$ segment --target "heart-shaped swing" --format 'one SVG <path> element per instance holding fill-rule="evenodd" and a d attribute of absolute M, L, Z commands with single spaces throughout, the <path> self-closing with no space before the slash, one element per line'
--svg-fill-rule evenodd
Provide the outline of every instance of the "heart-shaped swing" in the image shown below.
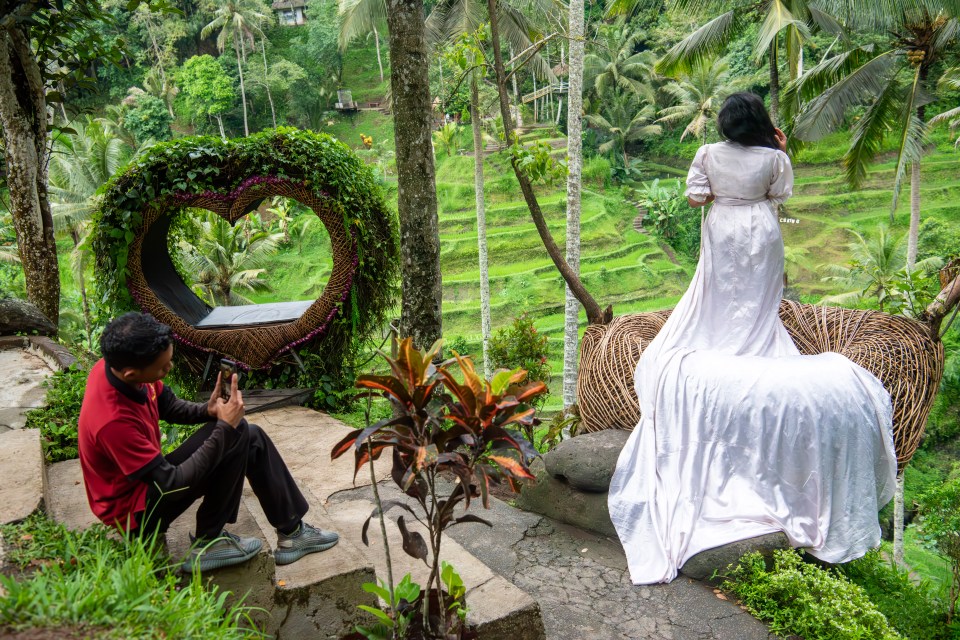
<path fill-rule="evenodd" d="M 225 355 L 250 368 L 268 367 L 285 351 L 336 332 L 370 329 L 390 305 L 387 283 L 396 275 L 396 224 L 369 169 L 345 145 L 325 135 L 284 128 L 243 139 L 223 141 L 206 137 L 186 138 L 152 149 L 111 182 L 106 192 L 94 243 L 99 269 L 121 303 L 125 292 L 144 311 L 171 326 L 178 341 L 203 353 Z M 212 308 L 194 293 L 176 268 L 169 252 L 168 235 L 178 213 L 195 209 L 208 209 L 232 224 L 256 209 L 263 200 L 275 196 L 290 198 L 312 209 L 329 233 L 334 265 L 320 297 L 313 300 Z M 353 322 L 334 322 L 347 306 Z M 123 278 L 109 277 L 119 271 Z"/>

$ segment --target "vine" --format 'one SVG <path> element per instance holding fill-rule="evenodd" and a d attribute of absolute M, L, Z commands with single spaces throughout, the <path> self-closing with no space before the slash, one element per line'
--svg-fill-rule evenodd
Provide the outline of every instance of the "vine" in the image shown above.
<path fill-rule="evenodd" d="M 349 290 L 321 328 L 310 333 L 311 349 L 324 355 L 317 376 L 341 373 L 348 360 L 360 350 L 366 337 L 377 327 L 385 323 L 396 298 L 398 274 L 398 226 L 395 212 L 389 210 L 373 173 L 345 144 L 327 135 L 290 128 L 281 128 L 230 141 L 208 136 L 189 137 L 155 145 L 134 160 L 104 187 L 101 204 L 94 218 L 95 229 L 92 243 L 95 254 L 98 292 L 109 314 L 117 314 L 140 307 L 128 286 L 130 246 L 144 229 L 145 215 L 152 209 L 172 218 L 171 234 L 177 234 L 192 200 L 201 197 L 211 201 L 230 202 L 246 189 L 260 189 L 279 184 L 298 184 L 331 203 L 353 240 L 354 276 Z"/>

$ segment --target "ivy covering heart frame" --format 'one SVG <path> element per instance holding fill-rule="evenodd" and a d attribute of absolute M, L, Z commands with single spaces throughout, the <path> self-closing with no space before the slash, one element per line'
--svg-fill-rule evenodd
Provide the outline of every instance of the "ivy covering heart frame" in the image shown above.
<path fill-rule="evenodd" d="M 342 360 L 377 327 L 382 325 L 394 303 L 398 271 L 398 226 L 395 213 L 389 210 L 371 170 L 346 145 L 327 135 L 289 128 L 282 128 L 228 141 L 212 137 L 191 137 L 153 146 L 107 184 L 95 222 L 92 244 L 96 257 L 97 285 L 112 314 L 139 308 L 171 326 L 178 341 L 199 352 L 227 355 L 249 368 L 267 368 L 288 349 L 322 341 L 324 358 Z M 198 329 L 171 306 L 203 305 L 183 280 L 181 271 L 167 249 L 171 238 L 181 234 L 184 217 L 199 208 L 212 211 L 232 224 L 257 207 L 263 199 L 278 195 L 293 199 L 313 209 L 330 234 L 334 267 L 321 295 L 299 319 L 281 324 L 223 329 Z"/>

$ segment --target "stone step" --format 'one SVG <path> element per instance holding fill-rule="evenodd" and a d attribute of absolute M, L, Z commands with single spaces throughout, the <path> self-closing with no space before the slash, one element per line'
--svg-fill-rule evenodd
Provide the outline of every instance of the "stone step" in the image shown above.
<path fill-rule="evenodd" d="M 7 524 L 21 521 L 44 507 L 44 487 L 45 483 L 44 466 L 40 432 L 38 429 L 19 429 L 0 433 L 0 524 Z"/>
<path fill-rule="evenodd" d="M 375 568 L 377 576 L 385 581 L 387 575 L 379 524 L 372 522 L 369 531 L 370 547 L 365 547 L 361 540 L 362 524 L 374 509 L 368 466 L 363 466 L 353 483 L 354 458 L 349 454 L 330 462 L 330 452 L 335 444 L 351 431 L 350 427 L 324 414 L 300 407 L 288 407 L 265 412 L 256 417 L 260 425 L 273 439 L 295 477 L 300 479 L 302 487 L 320 499 L 343 542 L 352 543 Z M 544 637 L 543 624 L 538 603 L 523 591 L 493 571 L 451 538 L 446 537 L 441 550 L 441 558 L 451 563 L 462 577 L 467 589 L 468 621 L 479 626 L 480 636 L 486 640 L 537 640 Z M 429 574 L 425 564 L 406 555 L 401 548 L 401 539 L 395 521 L 401 510 L 389 512 L 390 521 L 387 527 L 393 565 L 394 580 L 398 581 L 408 572 L 423 586 Z M 378 483 L 382 499 L 399 499 L 403 497 L 390 481 Z M 389 456 L 384 456 L 376 466 L 378 481 L 388 477 Z M 478 524 L 466 524 L 461 527 L 484 527 Z M 478 503 L 471 510 L 483 511 Z M 419 528 L 414 521 L 409 528 Z"/>
<path fill-rule="evenodd" d="M 365 582 L 376 582 L 375 568 L 346 536 L 342 536 L 337 546 L 320 553 L 310 554 L 293 563 L 276 567 L 273 597 L 269 603 L 260 605 L 266 610 L 257 620 L 261 629 L 278 640 L 294 640 L 308 637 L 339 638 L 351 632 L 355 624 L 369 622 L 369 616 L 356 607 L 360 604 L 376 606 L 376 597 L 361 588 Z M 255 518 L 271 550 L 277 547 L 277 531 L 270 525 L 254 493 L 247 487 L 244 493 L 244 503 Z M 336 530 L 337 526 L 330 518 L 321 502 L 309 490 L 303 489 L 311 510 L 304 519 L 312 525 L 325 530 Z"/>
<path fill-rule="evenodd" d="M 91 526 L 99 521 L 90 510 L 82 475 L 81 465 L 79 459 L 75 459 L 47 465 L 47 488 L 45 500 L 46 509 L 48 516 L 72 530 L 83 530 Z"/>

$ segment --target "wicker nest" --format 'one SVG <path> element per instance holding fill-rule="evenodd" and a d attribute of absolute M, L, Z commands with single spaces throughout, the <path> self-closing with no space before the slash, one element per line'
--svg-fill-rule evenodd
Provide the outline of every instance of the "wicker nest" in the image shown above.
<path fill-rule="evenodd" d="M 927 326 L 916 321 L 875 311 L 855 310 L 783 301 L 780 307 L 780 317 L 801 353 L 810 355 L 831 351 L 839 353 L 873 373 L 884 385 L 891 395 L 894 412 L 893 422 L 895 447 L 901 469 L 908 463 L 919 444 L 943 374 L 944 353 L 942 343 L 932 340 Z M 592 325 L 588 327 L 582 341 L 577 392 L 579 408 L 585 431 L 597 431 L 610 428 L 630 430 L 639 422 L 640 412 L 634 389 L 633 374 L 643 349 L 662 327 L 671 312 L 660 311 L 616 317 L 608 326 Z"/>
<path fill-rule="evenodd" d="M 128 287 L 141 308 L 172 328 L 175 336 L 183 343 L 201 351 L 228 355 L 245 365 L 256 369 L 268 365 L 286 350 L 322 335 L 349 295 L 357 267 L 357 246 L 346 226 L 341 211 L 330 198 L 319 195 L 300 181 L 275 179 L 238 190 L 229 199 L 213 197 L 206 193 L 177 198 L 179 207 L 204 209 L 214 212 L 232 224 L 244 216 L 266 198 L 284 196 L 310 207 L 323 223 L 330 237 L 333 256 L 333 269 L 320 297 L 296 320 L 283 323 L 232 328 L 206 329 L 198 328 L 162 301 L 151 282 L 150 270 L 158 264 L 157 256 L 146 257 L 145 248 L 155 249 L 161 242 L 165 243 L 166 227 L 157 234 L 151 233 L 155 225 L 169 225 L 167 218 L 175 209 L 164 204 L 148 207 L 144 214 L 144 223 L 130 247 Z M 179 299 L 195 295 L 181 282 L 176 282 Z"/>

